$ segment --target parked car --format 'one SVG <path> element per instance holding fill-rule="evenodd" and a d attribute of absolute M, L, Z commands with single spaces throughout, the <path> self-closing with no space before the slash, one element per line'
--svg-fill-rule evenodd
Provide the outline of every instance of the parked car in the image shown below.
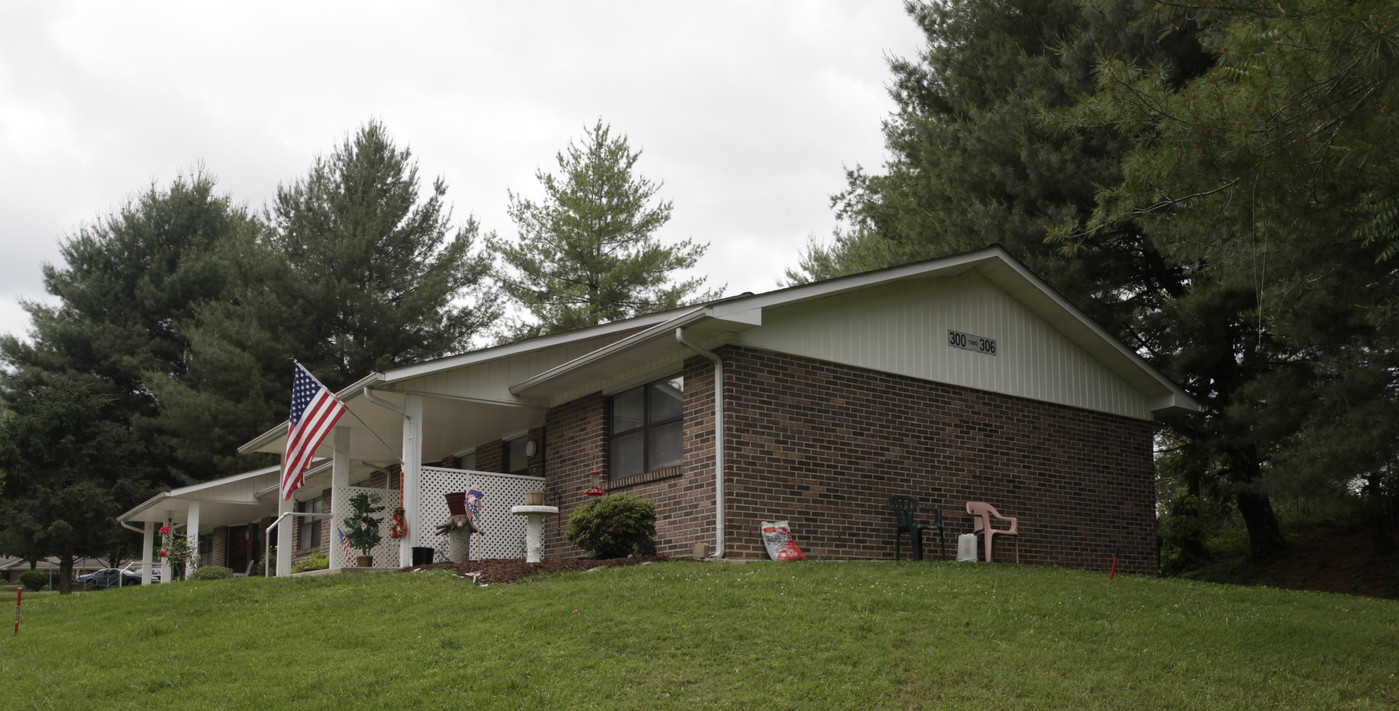
<path fill-rule="evenodd" d="M 141 584 L 142 568 L 136 563 L 130 563 L 122 568 L 107 568 L 79 576 L 77 579 L 79 584 L 86 588 L 129 586 Z M 161 583 L 161 570 L 157 568 L 152 568 L 151 583 Z"/>
<path fill-rule="evenodd" d="M 141 576 L 121 569 L 113 568 L 107 568 L 79 576 L 77 580 L 84 588 L 101 587 L 115 587 L 141 584 Z"/>
<path fill-rule="evenodd" d="M 139 582 L 143 569 L 140 564 L 133 562 L 124 567 L 123 571 L 136 577 Z M 154 566 L 151 572 L 151 583 L 158 583 L 162 582 L 161 577 L 161 568 L 158 566 Z"/>

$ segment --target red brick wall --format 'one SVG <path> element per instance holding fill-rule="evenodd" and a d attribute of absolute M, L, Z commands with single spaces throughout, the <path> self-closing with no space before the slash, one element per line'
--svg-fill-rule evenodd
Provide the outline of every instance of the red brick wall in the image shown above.
<path fill-rule="evenodd" d="M 657 508 L 657 552 L 673 556 L 689 556 L 695 542 L 714 543 L 713 434 L 713 371 L 711 363 L 699 357 L 687 361 L 684 370 L 684 459 L 680 468 L 618 481 L 608 480 L 608 397 L 596 393 L 551 410 L 546 416 L 547 503 L 561 508 L 557 524 L 546 526 L 546 557 L 580 557 L 587 554 L 562 537 L 569 515 L 588 498 L 581 493 L 589 487 L 588 471 L 597 470 L 603 474 L 602 486 L 610 493 L 624 493 L 653 501 Z"/>
<path fill-rule="evenodd" d="M 893 559 L 893 516 L 882 507 L 891 494 L 907 494 L 944 511 L 948 557 L 955 557 L 957 534 L 972 531 L 966 501 L 987 501 L 1005 515 L 1019 517 L 1020 558 L 1025 563 L 1106 570 L 1120 548 L 1119 571 L 1152 574 L 1157 571 L 1150 423 L 748 348 L 725 347 L 726 434 L 726 544 L 728 558 L 766 559 L 758 530 L 763 520 L 787 520 L 806 555 L 816 559 Z M 639 477 L 604 484 L 605 488 L 653 500 L 658 508 L 658 551 L 673 556 L 689 556 L 694 543 L 714 544 L 713 369 L 707 360 L 693 357 L 685 365 L 685 456 L 679 472 L 665 478 Z M 607 472 L 607 396 L 592 395 L 551 410 L 546 417 L 549 503 L 562 509 L 557 524 L 546 528 L 546 558 L 585 555 L 561 537 L 569 514 L 584 501 L 588 470 Z M 936 557 L 936 534 L 925 536 L 925 551 Z"/>
<path fill-rule="evenodd" d="M 505 462 L 506 444 L 501 439 L 477 446 L 474 470 L 488 472 L 503 472 Z"/>
<path fill-rule="evenodd" d="M 314 541 L 302 541 L 302 524 L 312 519 L 305 517 L 293 516 L 284 520 L 279 526 L 286 525 L 293 525 L 293 535 L 294 563 L 308 557 L 315 552 L 319 552 L 328 556 L 331 531 L 333 527 L 329 518 L 321 518 L 320 537 Z M 319 496 L 321 513 L 330 513 L 332 503 L 332 491 L 324 488 Z M 308 507 L 304 504 L 298 504 L 296 511 L 306 511 Z"/>
<path fill-rule="evenodd" d="M 227 540 L 230 530 L 226 527 L 216 527 L 208 534 L 211 538 L 212 542 L 212 548 L 209 560 L 201 561 L 201 565 L 211 565 L 228 567 L 227 552 Z"/>
<path fill-rule="evenodd" d="M 728 369 L 726 410 L 728 494 L 727 521 L 729 558 L 766 558 L 757 530 L 763 520 L 785 519 L 808 557 L 834 559 L 893 559 L 893 516 L 882 508 L 889 495 L 906 494 L 943 509 L 949 553 L 955 555 L 956 534 L 972 532 L 972 523 L 964 508 L 967 501 L 988 501 L 1003 514 L 1019 518 L 1020 560 L 1025 563 L 1105 570 L 1120 548 L 1119 571 L 1157 574 L 1151 423 L 747 348 L 727 348 L 722 352 Z M 925 550 L 936 556 L 936 535 L 925 536 Z M 1012 552 L 1010 538 L 998 538 L 997 551 Z"/>

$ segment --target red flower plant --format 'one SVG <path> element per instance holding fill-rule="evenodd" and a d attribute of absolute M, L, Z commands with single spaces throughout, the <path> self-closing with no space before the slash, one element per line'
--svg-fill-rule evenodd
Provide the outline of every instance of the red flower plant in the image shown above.
<path fill-rule="evenodd" d="M 167 551 L 163 549 L 159 551 L 159 555 L 162 557 L 166 557 L 168 556 L 168 552 Z"/>
<path fill-rule="evenodd" d="M 159 530 L 160 535 L 168 535 L 170 532 L 170 528 L 166 525 L 162 525 Z"/>

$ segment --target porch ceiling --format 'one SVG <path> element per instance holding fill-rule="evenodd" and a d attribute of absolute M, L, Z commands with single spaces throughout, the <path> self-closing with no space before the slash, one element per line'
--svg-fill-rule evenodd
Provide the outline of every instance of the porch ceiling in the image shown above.
<path fill-rule="evenodd" d="M 425 462 L 436 461 L 506 435 L 543 425 L 544 407 L 438 397 L 426 394 L 423 398 L 423 425 L 422 458 Z M 402 454 L 403 416 L 393 410 L 371 402 L 360 393 L 342 393 L 342 399 L 349 411 L 336 426 L 350 429 L 349 458 L 353 461 L 362 461 L 384 466 L 400 463 Z M 243 450 L 279 454 L 284 452 L 287 424 L 283 424 L 248 445 Z M 402 408 L 407 395 L 389 390 L 374 389 L 374 396 Z M 315 454 L 319 457 L 332 457 L 333 435 L 326 438 Z"/>
<path fill-rule="evenodd" d="M 263 502 L 256 497 L 258 491 L 276 484 L 280 475 L 280 468 L 269 467 L 214 481 L 181 488 L 159 494 L 120 516 L 120 520 L 135 524 L 150 522 L 160 524 L 172 519 L 177 524 L 187 524 L 190 501 L 198 501 L 200 506 L 200 527 L 216 526 L 243 525 L 267 515 L 275 515 L 278 507 L 274 498 Z"/>

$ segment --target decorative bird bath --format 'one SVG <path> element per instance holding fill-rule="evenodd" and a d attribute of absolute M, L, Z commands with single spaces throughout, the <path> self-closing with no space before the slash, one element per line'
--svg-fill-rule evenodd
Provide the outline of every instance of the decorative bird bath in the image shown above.
<path fill-rule="evenodd" d="M 527 516 L 526 543 L 526 563 L 537 563 L 542 561 L 543 541 L 543 517 L 547 515 L 556 515 L 560 512 L 558 507 L 525 505 L 512 507 L 511 514 Z"/>

